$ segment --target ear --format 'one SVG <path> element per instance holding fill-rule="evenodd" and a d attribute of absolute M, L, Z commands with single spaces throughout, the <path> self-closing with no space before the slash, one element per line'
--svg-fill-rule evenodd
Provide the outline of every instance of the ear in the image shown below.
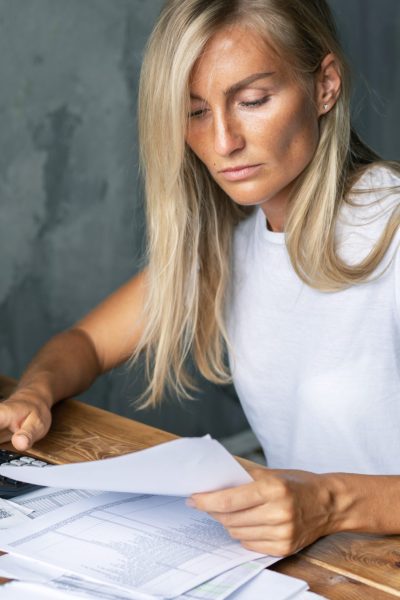
<path fill-rule="evenodd" d="M 324 58 L 316 75 L 315 86 L 315 97 L 318 116 L 325 114 L 330 111 L 335 104 L 340 94 L 341 82 L 341 78 L 339 66 L 336 57 L 333 53 L 329 53 Z"/>

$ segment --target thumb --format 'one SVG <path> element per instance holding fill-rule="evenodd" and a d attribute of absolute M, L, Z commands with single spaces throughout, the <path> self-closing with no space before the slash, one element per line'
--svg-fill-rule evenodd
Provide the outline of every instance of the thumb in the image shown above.
<path fill-rule="evenodd" d="M 0 404 L 0 432 L 3 431 L 2 442 L 10 437 L 4 438 L 4 432 L 6 431 L 18 434 L 14 437 L 13 435 L 13 444 L 17 450 L 25 450 L 32 445 L 32 434 L 28 431 L 23 431 L 17 423 L 14 407 L 12 407 L 7 403 L 5 402 Z"/>
<path fill-rule="evenodd" d="M 34 441 L 31 434 L 27 431 L 19 430 L 12 436 L 11 441 L 16 450 L 23 451 L 29 449 L 33 445 Z"/>
<path fill-rule="evenodd" d="M 22 451 L 29 449 L 34 443 L 38 439 L 46 433 L 46 428 L 41 420 L 35 412 L 31 412 L 19 426 L 14 428 L 10 427 L 11 431 L 14 432 L 11 440 L 13 445 L 17 450 Z"/>

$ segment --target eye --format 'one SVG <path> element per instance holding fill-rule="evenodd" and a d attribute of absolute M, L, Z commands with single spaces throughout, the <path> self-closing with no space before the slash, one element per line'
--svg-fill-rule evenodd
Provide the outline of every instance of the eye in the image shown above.
<path fill-rule="evenodd" d="M 265 96 L 261 98 L 256 100 L 246 101 L 241 101 L 239 104 L 244 107 L 249 108 L 261 106 L 265 104 L 269 101 L 270 97 L 271 96 Z"/>
<path fill-rule="evenodd" d="M 190 112 L 189 113 L 189 118 L 200 118 L 204 117 L 207 112 L 207 109 L 203 108 L 201 109 L 197 109 Z"/>

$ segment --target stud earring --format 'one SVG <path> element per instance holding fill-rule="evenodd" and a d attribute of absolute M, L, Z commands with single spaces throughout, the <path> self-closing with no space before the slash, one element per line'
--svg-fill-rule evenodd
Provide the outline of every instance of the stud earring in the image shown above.
<path fill-rule="evenodd" d="M 327 104 L 323 104 L 323 109 L 326 110 L 328 109 L 329 105 Z"/>

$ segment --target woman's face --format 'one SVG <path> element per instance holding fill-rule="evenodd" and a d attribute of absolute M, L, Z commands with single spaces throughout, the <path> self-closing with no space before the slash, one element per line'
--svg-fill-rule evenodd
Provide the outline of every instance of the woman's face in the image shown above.
<path fill-rule="evenodd" d="M 206 166 L 216 182 L 236 203 L 243 205 L 261 205 L 273 229 L 282 231 L 287 198 L 293 183 L 309 163 L 315 151 L 319 138 L 318 115 L 314 102 L 301 86 L 291 78 L 284 63 L 260 37 L 239 26 L 234 26 L 221 30 L 211 38 L 193 69 L 190 82 L 191 106 L 186 141 L 190 148 Z"/>

